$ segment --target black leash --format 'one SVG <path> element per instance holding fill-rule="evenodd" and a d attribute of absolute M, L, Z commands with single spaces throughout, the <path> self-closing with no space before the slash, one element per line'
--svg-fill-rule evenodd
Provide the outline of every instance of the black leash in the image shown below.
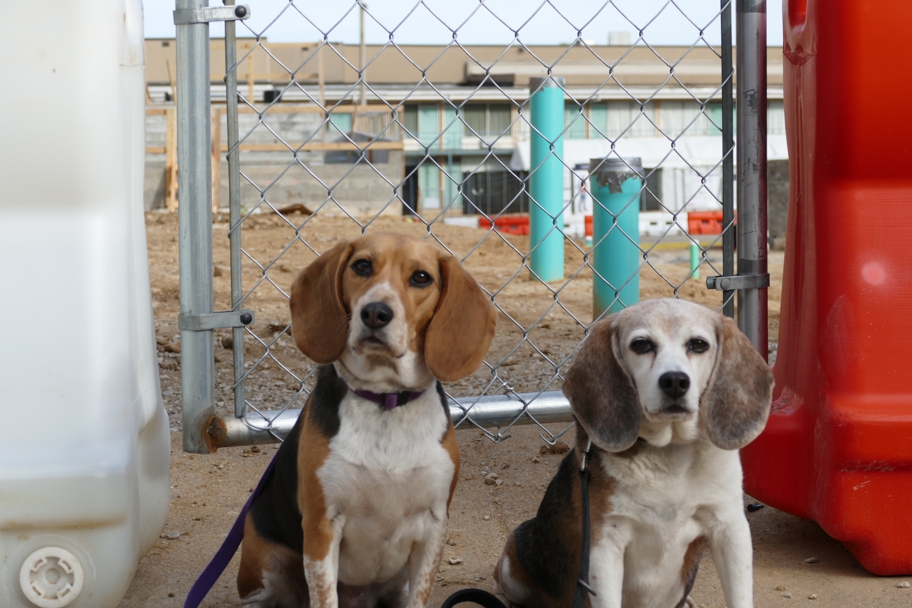
<path fill-rule="evenodd" d="M 590 519 L 589 486 L 590 471 L 588 465 L 592 442 L 590 438 L 585 449 L 581 456 L 581 465 L 579 471 L 581 491 L 582 515 L 582 528 L 579 570 L 575 596 L 571 608 L 584 608 L 588 594 L 596 596 L 589 584 L 590 546 Z"/>
<path fill-rule="evenodd" d="M 502 602 L 495 596 L 489 592 L 484 590 L 473 588 L 468 588 L 457 591 L 450 595 L 441 606 L 441 608 L 449 608 L 464 603 L 470 602 L 485 608 L 506 608 Z"/>
<path fill-rule="evenodd" d="M 580 561 L 575 595 L 572 603 L 571 608 L 584 608 L 588 595 L 597 596 L 589 584 L 590 546 L 590 537 L 591 529 L 590 520 L 589 487 L 590 472 L 588 466 L 592 443 L 590 439 L 585 450 L 581 456 L 581 465 L 579 471 L 581 491 L 582 515 Z M 470 588 L 456 591 L 445 600 L 440 608 L 451 608 L 461 603 L 470 602 L 485 608 L 506 608 L 502 602 L 494 595 L 481 589 Z"/>

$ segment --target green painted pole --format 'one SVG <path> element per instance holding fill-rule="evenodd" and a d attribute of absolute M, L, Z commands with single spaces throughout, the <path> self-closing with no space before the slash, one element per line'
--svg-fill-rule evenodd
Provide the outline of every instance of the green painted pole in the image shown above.
<path fill-rule="evenodd" d="M 615 157 L 604 159 L 590 159 L 590 189 L 593 199 L 593 251 L 592 258 L 595 271 L 593 289 L 593 318 L 597 317 L 605 311 L 615 313 L 639 301 L 639 267 L 641 260 L 641 252 L 639 246 L 639 217 L 640 195 L 644 175 L 640 158 L 620 159 Z"/>
<path fill-rule="evenodd" d="M 533 273 L 544 282 L 564 279 L 564 238 L 563 234 L 564 178 L 565 167 L 560 160 L 563 156 L 563 139 L 560 135 L 564 128 L 564 78 L 560 77 L 530 78 L 531 105 L 530 192 L 530 263 Z"/>
<path fill-rule="evenodd" d="M 700 256 L 701 247 L 695 243 L 691 243 L 690 248 L 690 256 L 691 278 L 697 281 L 700 277 L 699 265 L 701 261 Z"/>

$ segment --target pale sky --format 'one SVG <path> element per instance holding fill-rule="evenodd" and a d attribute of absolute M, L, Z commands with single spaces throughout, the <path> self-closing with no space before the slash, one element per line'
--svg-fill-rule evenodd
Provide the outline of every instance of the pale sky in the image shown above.
<path fill-rule="evenodd" d="M 596 44 L 607 44 L 608 31 L 629 31 L 633 41 L 637 38 L 637 28 L 644 28 L 644 38 L 653 45 L 690 45 L 699 39 L 699 27 L 706 27 L 705 38 L 712 44 L 719 44 L 720 30 L 718 18 L 719 2 L 711 0 L 585 0 L 487 0 L 431 0 L 368 0 L 365 33 L 367 43 L 383 43 L 389 40 L 388 30 L 395 29 L 394 40 L 401 44 L 445 44 L 452 39 L 451 30 L 459 27 L 458 40 L 465 44 L 493 43 L 507 45 L 513 38 L 512 30 L 521 27 L 520 38 L 526 44 L 554 44 L 567 43 L 575 38 L 577 29 L 582 29 L 582 37 Z M 329 41 L 358 43 L 358 12 L 350 0 L 238 0 L 237 4 L 248 4 L 251 9 L 251 18 L 238 28 L 238 36 L 252 36 L 251 31 L 264 34 L 273 42 L 306 42 L 324 38 L 320 30 L 328 33 Z M 172 0 L 143 0 L 146 38 L 174 38 L 173 11 L 176 3 Z M 782 0 L 767 0 L 769 45 L 782 45 Z M 211 27 L 211 37 L 224 36 L 222 24 L 216 24 Z M 222 5 L 220 0 L 210 0 L 210 6 Z M 681 11 L 687 14 L 694 24 L 681 15 Z"/>

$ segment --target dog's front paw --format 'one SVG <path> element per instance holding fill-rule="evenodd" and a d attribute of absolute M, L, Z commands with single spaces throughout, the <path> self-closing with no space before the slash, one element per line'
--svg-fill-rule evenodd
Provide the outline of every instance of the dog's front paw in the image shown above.
<path fill-rule="evenodd" d="M 493 594 L 506 608 L 519 608 L 518 605 L 513 603 L 504 593 L 498 581 L 495 581 L 494 585 Z"/>

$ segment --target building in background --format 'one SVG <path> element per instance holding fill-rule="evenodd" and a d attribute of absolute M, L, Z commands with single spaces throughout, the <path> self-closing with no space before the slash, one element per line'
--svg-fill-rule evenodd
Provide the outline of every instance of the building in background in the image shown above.
<path fill-rule="evenodd" d="M 367 45 L 366 88 L 358 84 L 359 46 L 346 44 L 280 43 L 242 39 L 238 41 L 238 87 L 243 99 L 240 123 L 244 205 L 301 203 L 318 207 L 329 198 L 364 213 L 417 211 L 431 217 L 445 210 L 447 215 L 528 212 L 527 179 L 529 169 L 529 81 L 547 74 L 546 65 L 553 65 L 552 74 L 566 78 L 564 162 L 569 166 L 564 184 L 570 212 L 586 200 L 578 194 L 586 170 L 569 171 L 611 151 L 612 145 L 624 155 L 641 157 L 647 173 L 647 190 L 641 198 L 642 210 L 716 209 L 722 169 L 712 170 L 721 160 L 720 58 L 710 47 L 589 46 L 491 46 Z M 150 39 L 145 42 L 149 108 L 170 105 L 174 99 L 175 41 Z M 781 48 L 768 49 L 768 109 L 769 159 L 786 158 L 782 96 Z M 165 114 L 148 115 L 147 207 L 163 205 Z M 225 149 L 224 104 L 224 39 L 211 41 L 212 99 L 216 107 L 214 125 Z M 227 171 L 223 173 L 218 201 L 227 202 Z M 372 141 L 369 154 L 362 156 L 354 145 Z"/>

